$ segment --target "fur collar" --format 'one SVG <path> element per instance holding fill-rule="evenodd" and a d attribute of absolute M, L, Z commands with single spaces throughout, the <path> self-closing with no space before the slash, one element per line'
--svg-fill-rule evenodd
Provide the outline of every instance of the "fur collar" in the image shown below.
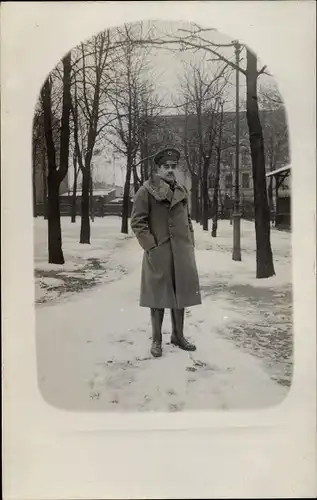
<path fill-rule="evenodd" d="M 188 193 L 186 187 L 176 182 L 175 187 L 174 194 L 173 192 L 165 181 L 156 175 L 147 181 L 145 181 L 143 185 L 147 190 L 157 201 L 161 201 L 168 200 L 172 206 L 181 201 L 187 198 Z"/>

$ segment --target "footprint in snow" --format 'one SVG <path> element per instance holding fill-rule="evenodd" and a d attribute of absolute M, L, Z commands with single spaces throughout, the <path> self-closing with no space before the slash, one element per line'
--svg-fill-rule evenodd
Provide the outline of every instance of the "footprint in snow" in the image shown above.
<path fill-rule="evenodd" d="M 188 385 L 189 384 L 196 382 L 197 380 L 193 378 L 189 378 L 187 381 Z"/>
<path fill-rule="evenodd" d="M 176 396 L 176 393 L 173 389 L 169 389 L 167 392 L 168 395 L 171 396 Z"/>
<path fill-rule="evenodd" d="M 133 345 L 135 343 L 132 341 L 128 340 L 124 338 L 120 339 L 119 339 L 115 342 L 120 343 L 125 343 L 129 345 Z"/>
<path fill-rule="evenodd" d="M 151 399 L 146 393 L 143 398 L 143 399 L 142 403 L 138 404 L 137 407 L 140 411 L 146 410 L 147 405 L 151 403 L 152 400 Z"/>
<path fill-rule="evenodd" d="M 180 411 L 184 408 L 184 404 L 182 401 L 181 403 L 175 404 L 169 404 L 168 408 L 170 412 L 175 412 Z"/>
<path fill-rule="evenodd" d="M 96 399 L 99 400 L 101 395 L 99 392 L 92 392 L 94 393 L 90 394 L 90 398 L 92 399 Z"/>

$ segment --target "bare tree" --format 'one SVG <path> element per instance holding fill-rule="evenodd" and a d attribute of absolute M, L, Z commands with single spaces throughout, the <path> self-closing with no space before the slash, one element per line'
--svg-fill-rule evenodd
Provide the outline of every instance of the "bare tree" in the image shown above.
<path fill-rule="evenodd" d="M 221 160 L 222 145 L 223 125 L 223 102 L 221 102 L 221 108 L 220 112 L 219 123 L 217 133 L 218 138 L 216 148 L 216 170 L 214 190 L 213 197 L 213 216 L 212 233 L 212 237 L 217 237 L 218 217 L 218 204 L 219 200 L 218 199 L 220 178 Z"/>
<path fill-rule="evenodd" d="M 71 142 L 72 150 L 73 177 L 72 193 L 71 206 L 71 222 L 74 223 L 76 222 L 77 210 L 77 198 L 78 180 L 80 169 L 78 158 L 78 149 L 77 144 L 82 136 L 79 132 L 80 123 L 78 123 L 78 102 L 77 87 L 76 74 L 74 69 L 76 65 L 75 61 L 72 68 L 72 88 L 73 92 L 72 99 L 71 118 L 72 128 Z M 83 140 L 81 146 L 81 150 L 83 150 Z"/>
<path fill-rule="evenodd" d="M 52 78 L 50 74 L 46 80 L 41 91 L 41 97 L 43 106 L 44 126 L 48 167 L 48 251 L 48 257 L 49 263 L 60 264 L 64 264 L 64 258 L 62 248 L 62 243 L 60 217 L 59 192 L 60 184 L 66 175 L 68 168 L 70 129 L 70 120 L 71 98 L 70 92 L 71 76 L 71 54 L 70 52 L 62 59 L 63 73 L 62 112 L 61 119 L 60 144 L 59 168 L 56 161 L 56 150 L 53 137 L 52 98 Z"/>
<path fill-rule="evenodd" d="M 46 144 L 43 148 L 43 152 L 41 162 L 42 186 L 43 184 L 43 214 L 44 220 L 48 220 L 48 167 L 46 159 L 47 157 L 47 153 Z M 45 141 L 45 136 L 44 138 L 44 143 Z"/>
<path fill-rule="evenodd" d="M 79 170 L 76 151 L 74 147 L 72 158 L 73 160 L 73 183 L 72 192 L 71 213 L 71 222 L 74 223 L 76 222 L 77 208 L 77 185 Z"/>
<path fill-rule="evenodd" d="M 257 95 L 257 81 L 259 76 L 265 69 L 258 70 L 257 65 L 257 58 L 255 54 L 246 48 L 247 56 L 247 66 L 245 71 L 247 87 L 247 119 L 249 131 L 253 178 L 254 194 L 255 225 L 256 241 L 256 257 L 257 267 L 256 274 L 257 278 L 265 278 L 275 275 L 270 237 L 270 213 L 267 193 L 265 160 L 263 130 L 260 119 Z"/>
<path fill-rule="evenodd" d="M 111 120 L 109 108 L 109 93 L 113 84 L 112 75 L 115 62 L 115 53 L 109 30 L 98 34 L 87 42 L 80 45 L 76 51 L 77 61 L 73 68 L 73 81 L 72 112 L 74 124 L 74 139 L 77 158 L 82 177 L 81 218 L 80 243 L 85 244 L 90 244 L 90 221 L 89 217 L 90 207 L 91 163 L 95 146 L 103 139 L 102 133 L 106 128 Z"/>
<path fill-rule="evenodd" d="M 136 168 L 137 158 L 142 140 L 144 141 L 144 118 L 149 116 L 149 107 L 145 110 L 144 104 L 150 102 L 150 97 L 153 91 L 153 87 L 146 76 L 145 72 L 146 68 L 145 54 L 141 55 L 133 42 L 134 33 L 132 27 L 125 26 L 123 30 L 118 30 L 119 39 L 126 42 L 121 49 L 120 62 L 116 67 L 115 86 L 116 92 L 111 98 L 116 120 L 111 125 L 113 139 L 110 141 L 117 151 L 126 157 L 126 170 L 124 186 L 122 219 L 121 232 L 127 234 L 128 232 L 128 220 L 130 204 L 130 195 L 131 177 L 133 176 L 134 189 L 137 190 L 140 184 Z"/>
<path fill-rule="evenodd" d="M 32 140 L 32 175 L 33 197 L 33 213 L 35 218 L 37 215 L 37 199 L 41 200 L 40 194 L 42 194 L 44 220 L 45 218 L 47 221 L 47 176 L 48 172 L 47 161 L 47 157 L 45 137 L 43 103 L 40 95 L 37 103 L 33 119 Z M 56 162 L 59 163 L 59 151 L 61 126 L 56 106 L 60 105 L 61 97 L 63 88 L 56 90 L 55 85 L 51 96 L 52 110 L 52 132 L 53 140 L 56 150 Z M 56 82 L 54 69 L 51 73 L 51 78 Z"/>
<path fill-rule="evenodd" d="M 147 92 L 142 93 L 140 96 L 139 132 L 139 140 L 140 148 L 139 146 L 140 162 L 140 184 L 141 184 L 150 177 L 150 160 L 154 150 L 151 150 L 152 136 L 158 131 L 159 125 L 159 119 L 162 108 L 161 102 L 155 94 L 154 89 L 152 84 L 148 84 Z"/>
<path fill-rule="evenodd" d="M 130 197 L 131 174 L 135 176 L 137 171 L 133 170 L 133 166 L 139 146 L 139 139 L 137 131 L 138 97 L 138 76 L 137 71 L 134 66 L 133 59 L 133 49 L 131 45 L 127 45 L 124 52 L 125 64 L 121 76 L 117 81 L 117 92 L 113 100 L 117 121 L 113 123 L 114 140 L 113 144 L 118 152 L 122 154 L 126 157 L 126 170 L 124 186 L 122 218 L 121 232 L 127 234 L 128 232 L 128 220 Z M 121 85 L 118 81 L 121 80 Z"/>
<path fill-rule="evenodd" d="M 208 230 L 209 212 L 209 206 L 210 204 L 208 190 L 209 169 L 212 156 L 214 149 L 217 130 L 217 118 L 220 112 L 221 100 L 227 81 L 225 77 L 228 64 L 211 64 L 205 65 L 203 61 L 195 65 L 190 65 L 190 69 L 187 73 L 183 86 L 183 98 L 185 102 L 185 130 L 184 139 L 185 155 L 188 167 L 192 173 L 192 178 L 196 179 L 196 173 L 190 165 L 190 158 L 194 157 L 198 159 L 197 172 L 200 196 L 200 204 L 199 209 L 200 219 L 204 230 Z M 191 155 L 189 151 L 189 122 L 190 118 L 195 123 L 194 146 Z M 194 190 L 197 191 L 196 184 Z"/>
<path fill-rule="evenodd" d="M 93 184 L 93 177 L 94 171 L 93 164 L 91 164 L 90 169 L 90 182 L 89 191 L 90 209 L 90 217 L 92 222 L 94 222 L 95 214 L 95 210 L 93 194 L 94 187 Z"/>
<path fill-rule="evenodd" d="M 140 136 L 140 157 L 145 159 L 142 161 L 140 171 L 140 178 L 141 184 L 149 178 L 149 135 L 153 126 L 152 116 L 150 115 L 149 110 L 148 100 L 144 98 L 143 100 L 141 114 L 140 118 L 141 120 L 139 132 Z"/>
<path fill-rule="evenodd" d="M 32 141 L 32 176 L 33 198 L 33 216 L 36 217 L 37 215 L 37 190 L 36 183 L 37 165 L 39 161 L 41 161 L 41 152 L 43 156 L 44 144 L 43 138 L 44 134 L 43 121 L 43 117 L 41 112 L 41 108 L 35 110 L 33 122 Z"/>
<path fill-rule="evenodd" d="M 185 103 L 184 108 L 184 124 L 183 145 L 186 163 L 187 168 L 191 175 L 191 218 L 197 222 L 201 221 L 201 216 L 199 192 L 199 184 L 200 186 L 199 174 L 201 167 L 201 161 L 199 143 L 197 135 L 197 131 L 189 130 L 190 118 L 188 112 L 188 103 Z"/>

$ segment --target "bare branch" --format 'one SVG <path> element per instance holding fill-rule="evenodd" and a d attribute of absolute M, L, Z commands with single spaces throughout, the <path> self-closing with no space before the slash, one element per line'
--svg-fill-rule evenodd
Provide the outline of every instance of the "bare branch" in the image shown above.
<path fill-rule="evenodd" d="M 193 31 L 186 29 L 181 29 L 177 30 L 180 32 L 189 33 L 190 34 L 186 37 L 181 39 L 184 40 L 189 40 L 193 38 L 193 37 L 197 37 L 198 34 L 204 32 L 217 31 L 213 29 L 205 29 L 199 28 L 195 30 L 197 31 Z M 210 46 L 219 48 L 220 47 L 234 47 L 234 46 L 236 42 L 235 41 L 230 43 L 224 44 L 211 42 L 211 41 L 200 36 L 199 35 L 199 40 L 200 40 Z"/>
<path fill-rule="evenodd" d="M 261 69 L 257 71 L 257 76 L 261 76 L 259 75 L 264 74 L 268 76 L 272 76 L 271 74 L 266 71 L 267 67 L 267 65 L 264 65 Z"/>
<path fill-rule="evenodd" d="M 204 42 L 200 43 L 191 41 L 192 40 L 181 38 L 171 38 L 167 40 L 135 40 L 134 43 L 141 45 L 151 45 L 159 47 L 163 47 L 170 44 L 173 45 L 181 45 L 181 47 L 176 50 L 180 51 L 196 49 L 202 49 L 216 56 L 216 60 L 218 60 L 226 63 L 234 69 L 237 69 L 246 76 L 246 71 L 242 68 L 234 63 L 211 47 Z"/>

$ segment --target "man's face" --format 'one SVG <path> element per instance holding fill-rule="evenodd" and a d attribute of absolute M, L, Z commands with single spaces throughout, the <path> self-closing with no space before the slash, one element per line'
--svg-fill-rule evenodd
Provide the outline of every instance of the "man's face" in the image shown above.
<path fill-rule="evenodd" d="M 172 182 L 176 180 L 176 176 L 178 165 L 178 163 L 174 160 L 166 160 L 165 162 L 158 167 L 157 173 L 159 177 L 168 182 Z"/>

